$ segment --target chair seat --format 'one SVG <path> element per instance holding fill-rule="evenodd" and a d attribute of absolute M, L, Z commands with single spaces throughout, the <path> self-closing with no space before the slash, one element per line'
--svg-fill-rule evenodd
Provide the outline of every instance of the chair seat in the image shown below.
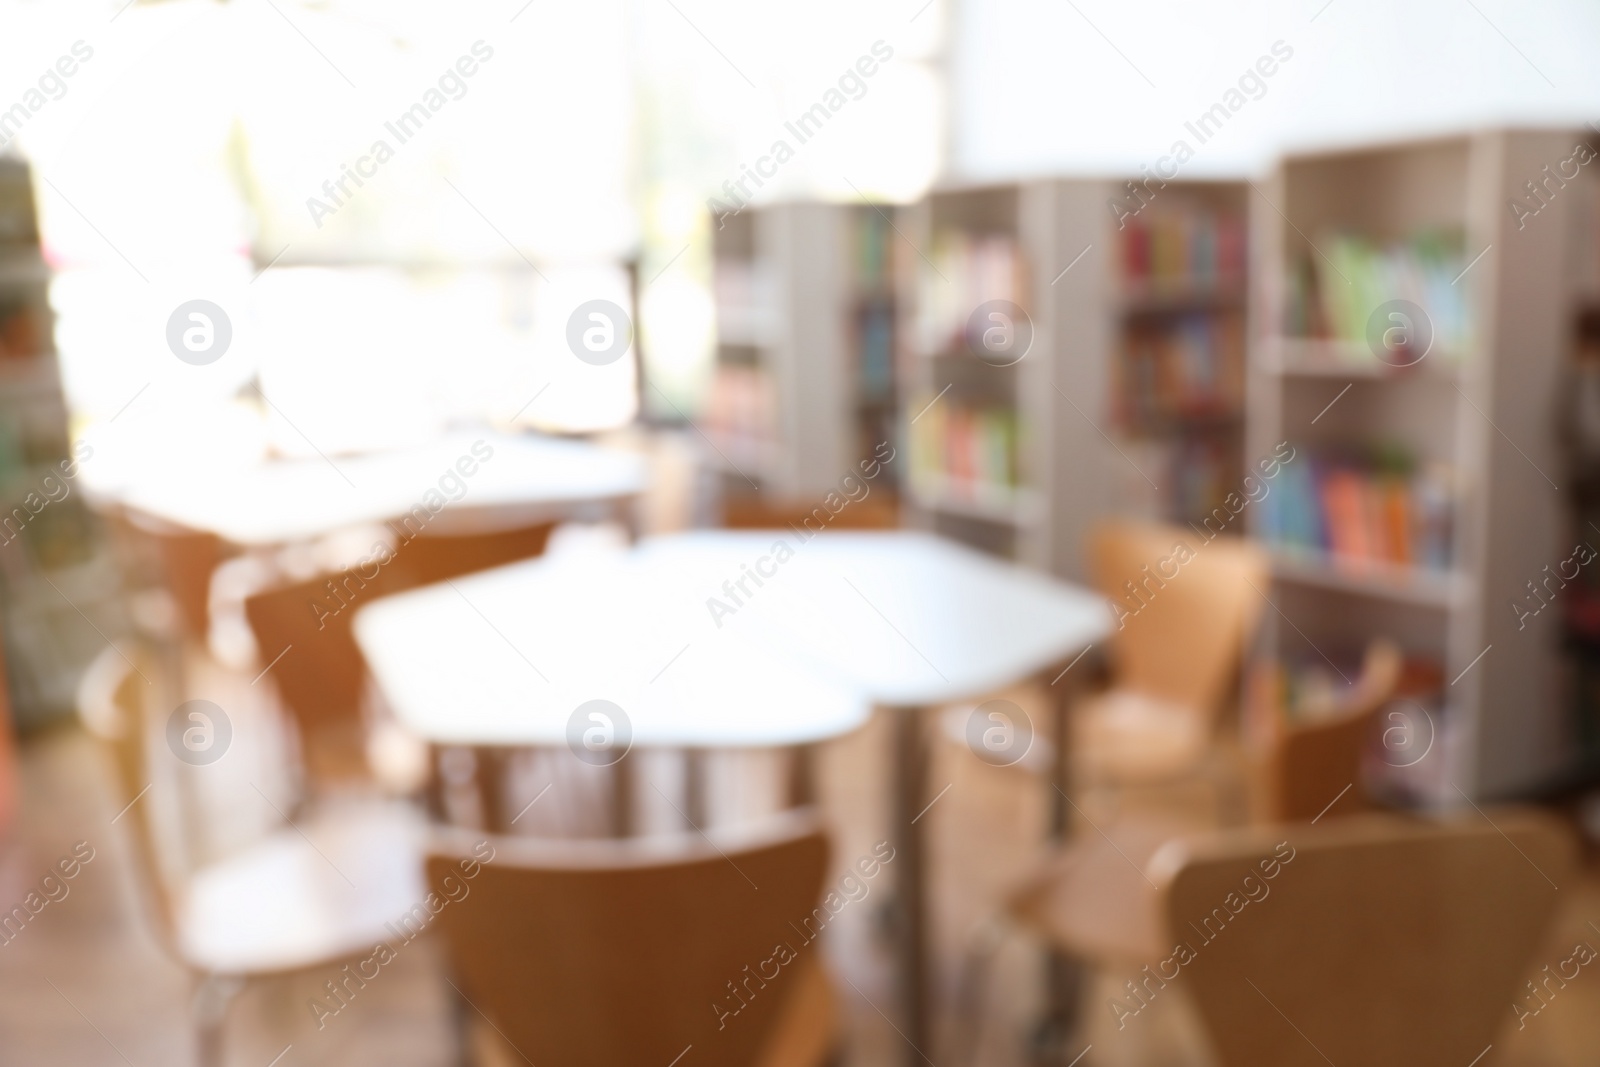
<path fill-rule="evenodd" d="M 1204 829 L 1199 824 L 1170 819 L 1142 817 L 1125 819 L 1100 831 L 1086 827 L 1011 895 L 1006 909 L 1013 919 L 1070 954 L 1097 959 L 1149 961 L 1166 955 L 1171 949 L 1160 910 L 1160 895 L 1144 874 L 1148 861 L 1165 842 Z"/>
<path fill-rule="evenodd" d="M 276 831 L 242 851 L 195 873 L 177 900 L 176 916 L 178 945 L 189 964 L 215 974 L 246 974 L 289 971 L 371 951 L 379 941 L 396 941 L 384 924 L 399 926 L 401 918 L 427 897 L 421 875 L 421 827 L 408 811 L 391 806 L 365 805 L 352 811 L 339 811 Z"/>
<path fill-rule="evenodd" d="M 1195 709 L 1163 701 L 1132 690 L 1114 689 L 1087 699 L 1073 717 L 1073 756 L 1077 771 L 1087 782 L 1108 781 L 1132 784 L 1170 779 L 1197 768 L 1207 753 L 1207 717 Z"/>

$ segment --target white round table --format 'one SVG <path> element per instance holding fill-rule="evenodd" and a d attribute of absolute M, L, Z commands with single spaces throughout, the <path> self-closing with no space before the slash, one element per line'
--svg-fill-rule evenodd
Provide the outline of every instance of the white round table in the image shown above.
<path fill-rule="evenodd" d="M 426 527 L 431 534 L 495 528 L 569 517 L 585 508 L 612 518 L 617 504 L 642 493 L 648 481 L 642 458 L 577 442 L 530 436 L 508 436 L 485 430 L 454 434 L 425 446 L 351 456 L 265 461 L 234 469 L 161 470 L 97 493 L 98 497 L 179 527 L 212 534 L 241 547 L 275 545 L 312 539 L 349 526 L 403 520 L 414 508 L 444 505 Z"/>
<path fill-rule="evenodd" d="M 567 743 L 567 719 L 583 700 L 608 698 L 627 711 L 637 744 L 707 747 L 803 744 L 846 733 L 864 721 L 870 705 L 890 706 L 897 714 L 894 811 L 899 905 L 904 919 L 900 950 L 908 1041 L 919 1047 L 927 1034 L 925 854 L 918 820 L 927 801 L 923 708 L 976 698 L 1041 672 L 1046 679 L 1112 629 L 1112 613 L 1102 597 L 926 534 L 906 532 L 816 534 L 789 531 L 708 531 L 646 539 L 630 549 L 567 558 L 549 557 L 398 595 L 361 609 L 354 630 L 371 668 L 402 721 L 422 737 L 447 744 L 548 745 Z"/>

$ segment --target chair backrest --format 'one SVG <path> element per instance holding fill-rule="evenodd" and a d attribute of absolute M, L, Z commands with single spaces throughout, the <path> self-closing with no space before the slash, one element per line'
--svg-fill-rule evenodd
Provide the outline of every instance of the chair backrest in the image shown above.
<path fill-rule="evenodd" d="M 155 921 L 158 935 L 166 945 L 173 944 L 175 905 L 151 813 L 154 798 L 144 794 L 154 781 L 147 753 L 151 720 L 146 710 L 159 698 L 152 690 L 165 682 L 156 656 L 145 642 L 134 639 L 121 639 L 104 649 L 92 662 L 80 680 L 77 697 L 80 721 L 109 757 L 113 772 L 113 796 L 120 813 L 114 818 L 125 825 L 131 842 L 131 857 L 143 897 Z"/>
<path fill-rule="evenodd" d="M 542 554 L 554 524 L 541 523 L 488 533 L 446 536 L 418 535 L 398 546 L 390 562 L 351 570 L 270 588 L 246 598 L 244 610 L 264 663 L 292 645 L 294 650 L 273 666 L 271 674 L 309 749 L 338 737 L 358 739 L 364 664 L 351 628 L 356 606 L 375 598 Z M 315 775 L 323 762 L 315 751 L 307 751 L 307 763 Z"/>
<path fill-rule="evenodd" d="M 1374 718 L 1393 695 L 1400 676 L 1403 656 L 1393 642 L 1376 641 L 1367 649 L 1361 675 L 1337 707 L 1323 709 L 1308 721 L 1286 725 L 1272 743 L 1265 765 L 1265 815 L 1269 821 L 1290 822 L 1315 819 L 1339 797 L 1329 814 L 1349 815 L 1368 806 L 1360 775 L 1362 754 L 1372 730 Z"/>
<path fill-rule="evenodd" d="M 113 509 L 107 516 L 112 544 L 127 586 L 135 590 L 154 587 L 163 589 L 172 599 L 183 634 L 194 640 L 205 641 L 209 626 L 209 596 L 211 576 L 226 554 L 224 544 L 216 535 L 178 527 L 139 513 Z"/>
<path fill-rule="evenodd" d="M 579 1067 L 672 1063 L 690 1044 L 698 1067 L 744 1067 L 757 1061 L 789 995 L 803 987 L 802 970 L 816 964 L 817 945 L 807 941 L 829 917 L 819 904 L 829 848 L 813 814 L 799 811 L 778 818 L 761 835 L 740 840 L 633 839 L 561 842 L 494 837 L 495 857 L 465 882 L 458 862 L 472 853 L 463 846 L 438 848 L 427 862 L 429 887 L 445 898 L 453 876 L 460 901 L 444 907 L 439 916 L 462 992 L 527 1060 Z"/>
<path fill-rule="evenodd" d="M 1210 715 L 1216 711 L 1237 672 L 1242 655 L 1262 611 L 1268 568 L 1264 552 L 1245 540 L 1220 536 L 1209 543 L 1191 530 L 1178 527 L 1118 520 L 1101 524 L 1091 533 L 1090 560 L 1094 583 L 1113 604 L 1119 627 L 1112 637 L 1110 657 L 1117 685 Z"/>
<path fill-rule="evenodd" d="M 1513 1016 L 1512 1001 L 1541 961 L 1531 960 L 1559 900 L 1556 888 L 1573 876 L 1574 850 L 1571 836 L 1555 818 L 1534 811 L 1492 811 L 1493 824 L 1476 814 L 1444 822 L 1369 814 L 1312 826 L 1265 827 L 1169 843 L 1151 860 L 1146 872 L 1164 889 L 1164 917 L 1175 945 L 1187 945 L 1191 955 L 1152 968 L 1180 983 L 1194 1003 L 1224 1067 L 1326 1067 L 1327 1063 L 1373 1067 L 1457 1067 L 1474 1062 Z"/>
<path fill-rule="evenodd" d="M 399 550 L 397 561 L 403 565 L 407 581 L 414 585 L 429 584 L 539 556 L 543 553 L 556 524 L 551 521 L 499 530 L 454 534 L 440 534 L 427 531 L 405 542 Z"/>

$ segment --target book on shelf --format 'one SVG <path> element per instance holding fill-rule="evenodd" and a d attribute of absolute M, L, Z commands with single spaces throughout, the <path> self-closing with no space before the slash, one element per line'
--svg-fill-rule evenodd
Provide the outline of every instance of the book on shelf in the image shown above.
<path fill-rule="evenodd" d="M 1123 334 L 1121 359 L 1117 362 L 1117 417 L 1128 428 L 1150 427 L 1187 418 L 1238 414 L 1242 407 L 1244 334 L 1242 316 L 1232 313 L 1221 315 L 1191 314 L 1150 324 L 1129 327 Z"/>
<path fill-rule="evenodd" d="M 912 481 L 930 495 L 978 501 L 1014 498 L 1021 484 L 1019 461 L 1020 421 L 1016 412 L 1000 407 L 968 406 L 944 401 L 927 408 L 910 428 L 911 470 Z"/>
<path fill-rule="evenodd" d="M 1237 449 L 1220 440 L 1207 438 L 1182 440 L 1173 443 L 1167 473 L 1170 486 L 1170 507 L 1174 517 L 1182 522 L 1208 517 L 1217 507 L 1225 507 L 1224 500 L 1238 486 L 1238 466 Z"/>
<path fill-rule="evenodd" d="M 1132 292 L 1152 291 L 1215 290 L 1244 285 L 1246 242 L 1243 220 L 1230 215 L 1207 211 L 1170 211 L 1127 219 L 1118 233 L 1119 258 L 1125 287 Z"/>
<path fill-rule="evenodd" d="M 860 400 L 866 403 L 884 403 L 892 399 L 894 384 L 894 308 L 891 302 L 880 298 L 864 300 L 856 314 L 858 393 Z"/>
<path fill-rule="evenodd" d="M 1470 338 L 1471 318 L 1466 287 L 1454 284 L 1468 264 L 1462 235 L 1457 231 L 1425 231 L 1383 247 L 1362 236 L 1345 232 L 1319 235 L 1317 243 L 1323 254 L 1306 253 L 1289 272 L 1284 332 L 1291 337 L 1324 338 L 1351 343 L 1355 358 L 1367 359 L 1369 321 L 1383 304 L 1402 299 L 1423 308 L 1432 330 L 1431 353 L 1434 357 L 1458 355 Z M 1400 318 L 1386 318 L 1387 328 L 1396 328 L 1393 345 L 1405 345 L 1411 337 L 1420 342 L 1419 325 Z"/>
<path fill-rule="evenodd" d="M 967 350 L 969 318 L 980 305 L 991 300 L 1007 300 L 1025 309 L 1026 278 L 1023 259 L 1014 239 L 1006 234 L 975 234 L 953 229 L 935 233 L 928 262 L 921 265 L 918 275 L 917 314 L 917 339 L 920 352 L 928 355 Z"/>
<path fill-rule="evenodd" d="M 1387 564 L 1443 572 L 1451 567 L 1453 497 L 1451 469 L 1440 463 L 1428 463 L 1414 469 L 1403 458 L 1381 457 L 1370 459 L 1306 457 L 1285 465 L 1277 486 L 1263 501 L 1261 534 L 1266 541 L 1292 554 L 1323 556 L 1338 562 Z"/>
<path fill-rule="evenodd" d="M 1114 512 L 1154 522 L 1191 523 L 1200 524 L 1218 508 L 1224 508 L 1227 494 L 1239 490 L 1238 449 L 1232 442 L 1212 436 L 1122 437 L 1115 442 L 1119 458 L 1112 467 L 1111 502 Z"/>
<path fill-rule="evenodd" d="M 889 221 L 877 209 L 869 208 L 862 212 L 855 233 L 855 264 L 858 283 L 866 290 L 887 290 L 892 282 L 894 249 L 893 234 Z"/>
<path fill-rule="evenodd" d="M 703 419 L 707 434 L 733 462 L 740 465 L 749 462 L 758 466 L 772 448 L 776 431 L 776 399 L 771 377 L 766 370 L 758 366 L 735 364 L 721 364 L 715 367 Z"/>

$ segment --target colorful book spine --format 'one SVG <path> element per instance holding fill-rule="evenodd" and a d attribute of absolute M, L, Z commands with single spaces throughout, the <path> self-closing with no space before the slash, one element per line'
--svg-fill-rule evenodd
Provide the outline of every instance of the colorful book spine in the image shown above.
<path fill-rule="evenodd" d="M 1171 212 L 1127 219 L 1119 233 L 1119 251 L 1124 279 L 1133 286 L 1179 287 L 1184 286 L 1203 287 L 1242 282 L 1245 271 L 1245 240 L 1242 222 L 1235 217 L 1207 212 Z"/>
<path fill-rule="evenodd" d="M 1019 449 L 1019 422 L 1014 412 L 1000 408 L 970 407 L 943 402 L 925 410 L 911 430 L 913 479 L 934 493 L 968 500 L 1013 492 L 1020 486 Z"/>
<path fill-rule="evenodd" d="M 1242 405 L 1244 350 L 1243 325 L 1240 316 L 1193 314 L 1155 326 L 1131 328 L 1124 333 L 1122 357 L 1118 362 L 1117 400 L 1119 421 L 1129 429 L 1147 428 L 1151 424 L 1198 416 L 1211 416 L 1236 413 Z"/>
<path fill-rule="evenodd" d="M 1421 342 L 1426 332 L 1431 332 L 1430 355 L 1459 353 L 1472 333 L 1467 287 L 1454 284 L 1467 266 L 1462 235 L 1428 232 L 1382 248 L 1358 234 L 1321 234 L 1317 242 L 1327 259 L 1324 263 L 1308 257 L 1291 272 L 1284 328 L 1292 336 L 1324 336 L 1359 344 L 1357 351 L 1367 348 L 1369 322 L 1383 304 L 1403 299 L 1422 308 L 1428 319 L 1426 327 L 1402 318 L 1385 318 L 1385 329 L 1393 328 L 1394 347 Z"/>
<path fill-rule="evenodd" d="M 1271 494 L 1263 500 L 1261 533 L 1268 541 L 1289 550 L 1327 555 L 1337 561 L 1386 563 L 1435 570 L 1450 568 L 1453 501 L 1450 472 L 1440 465 L 1425 465 L 1420 471 L 1403 473 L 1390 469 L 1306 457 L 1284 467 Z"/>
<path fill-rule="evenodd" d="M 935 235 L 929 258 L 932 264 L 923 264 L 919 276 L 917 309 L 918 321 L 918 346 L 925 355 L 966 351 L 968 322 L 973 310 L 990 300 L 1005 300 L 1026 308 L 1026 274 L 1021 255 L 1012 237 L 1002 234 L 974 234 L 959 230 L 947 230 Z"/>

